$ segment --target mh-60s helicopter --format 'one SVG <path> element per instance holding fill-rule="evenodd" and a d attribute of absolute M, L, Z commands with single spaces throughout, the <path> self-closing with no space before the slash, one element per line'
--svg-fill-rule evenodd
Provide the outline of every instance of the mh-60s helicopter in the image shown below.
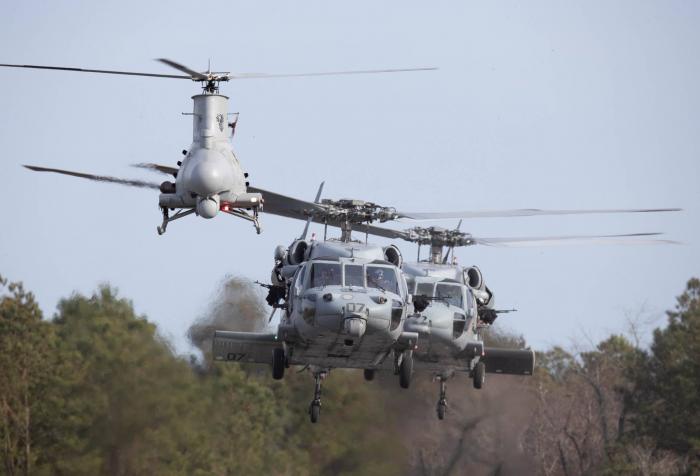
<path fill-rule="evenodd" d="M 459 230 L 462 221 L 455 230 L 436 227 L 416 227 L 403 231 L 372 227 L 368 231 L 385 237 L 398 238 L 418 244 L 418 261 L 412 263 L 404 262 L 402 268 L 417 312 L 410 313 L 404 324 L 404 330 L 419 334 L 419 347 L 413 352 L 417 368 L 432 372 L 440 386 L 436 411 L 439 419 L 444 419 L 447 408 L 446 381 L 462 371 L 469 374 L 476 389 L 482 388 L 486 373 L 521 375 L 531 375 L 534 367 L 534 353 L 530 350 L 488 348 L 484 346 L 484 331 L 493 324 L 500 313 L 511 312 L 515 309 L 496 310 L 494 293 L 486 284 L 481 272 L 477 266 L 464 267 L 457 264 L 454 255 L 455 247 L 477 245 L 506 246 L 516 244 L 547 244 L 555 242 L 579 243 L 652 244 L 676 243 L 669 240 L 647 238 L 656 233 L 641 233 L 618 235 L 603 235 L 491 238 L 479 238 Z M 420 260 L 421 245 L 430 246 L 430 254 L 426 260 Z M 450 252 L 454 256 L 450 263 Z"/>
<path fill-rule="evenodd" d="M 171 60 L 160 58 L 158 61 L 183 73 L 182 75 L 34 65 L 0 64 L 1 67 L 37 69 L 192 80 L 201 84 L 203 93 L 193 96 L 193 139 L 189 150 L 183 150 L 184 158 L 177 162 L 178 168 L 155 166 L 151 164 L 136 164 L 137 167 L 155 168 L 173 175 L 176 181 L 165 181 L 160 184 L 142 181 L 95 175 L 37 166 L 24 166 L 34 171 L 53 172 L 100 181 L 160 190 L 159 204 L 163 217 L 162 224 L 156 228 L 160 235 L 166 231 L 168 223 L 193 213 L 203 218 L 210 219 L 222 212 L 253 222 L 257 233 L 261 231 L 258 216 L 263 204 L 263 196 L 258 192 L 248 189 L 248 174 L 244 172 L 232 149 L 229 141 L 235 130 L 236 121 L 229 122 L 228 97 L 219 93 L 219 84 L 230 80 L 249 79 L 384 73 L 433 70 L 437 68 L 416 68 L 289 74 L 232 74 L 228 72 L 199 72 Z M 172 216 L 168 215 L 170 210 L 179 210 Z"/>
<path fill-rule="evenodd" d="M 402 258 L 399 249 L 392 245 L 384 247 L 352 240 L 352 230 L 387 237 L 399 237 L 399 232 L 371 225 L 375 221 L 384 222 L 402 218 L 427 219 L 479 214 L 494 216 L 505 213 L 517 216 L 518 211 L 435 213 L 410 213 L 358 200 L 320 200 L 321 188 L 314 203 L 263 191 L 266 201 L 265 212 L 307 221 L 304 233 L 287 248 L 280 246 L 275 250 L 275 262 L 267 301 L 271 306 L 285 310 L 275 333 L 215 331 L 212 354 L 216 360 L 271 364 L 273 377 L 281 380 L 288 365 L 302 365 L 310 369 L 315 379 L 314 397 L 309 407 L 311 422 L 319 419 L 321 400 L 321 383 L 332 368 L 363 368 L 366 380 L 372 380 L 377 369 L 392 370 L 399 376 L 400 386 L 408 389 L 414 368 L 440 372 L 442 376 L 438 416 L 443 415 L 446 407 L 443 382 L 457 370 L 470 372 L 478 389 L 483 384 L 484 372 L 531 374 L 534 361 L 532 350 L 485 349 L 480 331 L 480 320 L 476 301 L 477 289 L 468 288 L 463 281 L 430 278 L 433 286 L 438 280 L 453 301 L 444 298 L 449 314 L 443 322 L 435 319 L 435 329 L 426 326 L 425 310 L 436 289 L 416 288 L 416 279 L 401 272 Z M 311 221 L 325 225 L 323 241 L 306 238 Z M 611 210 L 564 211 L 522 210 L 520 214 L 606 213 Z M 327 239 L 327 225 L 341 227 L 341 239 Z M 615 210 L 619 212 L 642 210 Z"/>

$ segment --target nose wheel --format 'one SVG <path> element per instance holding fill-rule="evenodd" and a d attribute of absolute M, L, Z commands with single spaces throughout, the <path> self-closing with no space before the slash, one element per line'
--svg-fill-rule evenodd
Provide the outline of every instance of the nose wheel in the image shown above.
<path fill-rule="evenodd" d="M 311 423 L 316 423 L 320 417 L 321 401 L 321 386 L 322 380 L 326 378 L 327 374 L 326 370 L 314 373 L 315 384 L 314 397 L 309 407 L 309 414 Z"/>

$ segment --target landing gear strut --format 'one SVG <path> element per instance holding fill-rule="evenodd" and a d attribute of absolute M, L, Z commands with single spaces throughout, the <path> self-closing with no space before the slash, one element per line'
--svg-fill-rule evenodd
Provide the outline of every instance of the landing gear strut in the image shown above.
<path fill-rule="evenodd" d="M 438 378 L 440 385 L 440 391 L 439 398 L 436 409 L 438 418 L 443 421 L 446 411 L 447 407 L 446 394 L 446 378 L 440 375 Z"/>
<path fill-rule="evenodd" d="M 309 410 L 309 414 L 311 423 L 316 423 L 318 420 L 320 415 L 321 401 L 321 386 L 322 380 L 326 378 L 328 372 L 324 371 L 314 373 L 315 384 L 314 397 L 310 405 Z"/>
<path fill-rule="evenodd" d="M 191 214 L 195 212 L 195 209 L 179 210 L 176 214 L 169 218 L 169 212 L 167 207 L 160 207 L 162 212 L 163 217 L 163 221 L 161 225 L 157 227 L 157 231 L 160 236 L 165 233 L 168 223 L 176 220 L 183 217 Z"/>

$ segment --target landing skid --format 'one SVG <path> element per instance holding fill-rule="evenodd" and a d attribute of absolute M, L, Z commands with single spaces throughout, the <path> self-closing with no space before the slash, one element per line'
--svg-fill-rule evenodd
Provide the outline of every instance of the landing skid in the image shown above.
<path fill-rule="evenodd" d="M 244 209 L 235 209 L 231 210 L 223 209 L 221 211 L 234 216 L 253 222 L 253 224 L 256 230 L 257 234 L 260 234 L 262 229 L 260 225 L 258 217 L 259 211 L 257 207 L 252 209 L 252 215 L 247 213 Z"/>
<path fill-rule="evenodd" d="M 169 209 L 165 207 L 161 207 L 163 218 L 162 224 L 156 228 L 159 235 L 163 235 L 167 228 L 168 223 L 176 220 L 188 215 L 195 213 L 195 209 L 181 209 L 171 217 L 169 215 Z M 257 234 L 260 234 L 262 229 L 258 219 L 259 211 L 257 207 L 252 209 L 252 214 L 247 213 L 245 210 L 239 209 L 228 210 L 222 209 L 221 211 L 226 213 L 252 222 L 256 230 Z"/>
<path fill-rule="evenodd" d="M 191 214 L 195 212 L 195 209 L 183 209 L 179 210 L 176 214 L 169 218 L 169 210 L 165 207 L 160 207 L 163 215 L 163 221 L 161 225 L 157 227 L 157 231 L 160 236 L 165 233 L 168 223 L 174 221 L 183 217 Z"/>

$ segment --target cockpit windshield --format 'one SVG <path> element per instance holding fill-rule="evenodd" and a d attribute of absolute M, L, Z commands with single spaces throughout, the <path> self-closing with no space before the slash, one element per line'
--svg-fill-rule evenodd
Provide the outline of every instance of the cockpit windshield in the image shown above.
<path fill-rule="evenodd" d="M 463 309 L 462 287 L 458 284 L 437 283 L 436 288 L 436 293 L 435 297 L 443 299 L 446 303 Z"/>
<path fill-rule="evenodd" d="M 399 294 L 399 288 L 395 270 L 393 268 L 385 266 L 367 265 L 366 270 L 367 286 L 384 290 L 385 291 Z"/>
<path fill-rule="evenodd" d="M 313 263 L 311 271 L 310 282 L 310 288 L 334 285 L 341 285 L 341 268 L 339 263 Z"/>
<path fill-rule="evenodd" d="M 364 274 L 362 265 L 346 264 L 344 267 L 344 271 L 345 277 L 344 282 L 345 286 L 353 286 L 364 287 Z"/>

